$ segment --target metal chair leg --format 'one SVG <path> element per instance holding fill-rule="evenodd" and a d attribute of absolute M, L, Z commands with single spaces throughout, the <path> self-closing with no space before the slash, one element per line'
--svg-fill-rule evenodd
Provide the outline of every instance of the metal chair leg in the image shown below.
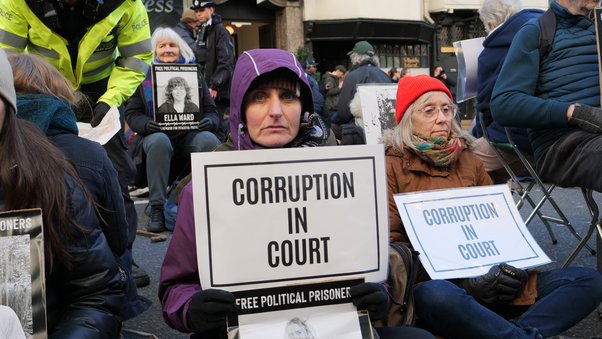
<path fill-rule="evenodd" d="M 589 210 L 591 217 L 590 225 L 587 232 L 566 260 L 563 265 L 563 267 L 568 267 L 572 262 L 591 237 L 594 231 L 597 230 L 600 237 L 602 237 L 602 229 L 600 225 L 599 216 L 599 210 L 597 205 L 593 197 L 593 190 L 589 189 L 581 188 L 582 192 Z M 594 255 L 595 251 L 591 250 Z"/>

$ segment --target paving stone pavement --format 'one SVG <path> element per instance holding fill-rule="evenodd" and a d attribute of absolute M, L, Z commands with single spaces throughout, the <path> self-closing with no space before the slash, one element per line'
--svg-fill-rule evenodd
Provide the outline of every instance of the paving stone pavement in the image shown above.
<path fill-rule="evenodd" d="M 138 236 L 134 246 L 134 259 L 149 273 L 151 280 L 151 285 L 139 289 L 140 294 L 150 299 L 153 303 L 150 309 L 141 315 L 124 323 L 123 339 L 154 338 L 167 338 L 171 339 L 188 338 L 188 335 L 169 328 L 162 319 L 160 304 L 157 295 L 157 289 L 160 267 L 171 236 L 170 232 L 164 232 L 168 237 L 166 242 L 151 243 L 148 237 Z M 530 231 L 553 262 L 540 268 L 542 270 L 559 267 L 577 243 L 576 239 L 567 231 L 565 226 L 551 224 L 559 244 L 552 244 L 542 222 L 536 218 L 529 226 Z M 553 195 L 560 206 L 579 233 L 584 234 L 588 220 L 585 204 L 579 189 L 570 189 L 556 188 Z M 552 338 L 557 339 L 577 338 L 584 339 L 602 339 L 602 320 L 597 309 L 585 319 L 569 330 Z M 573 265 L 596 268 L 596 257 L 584 250 L 576 257 Z M 138 200 L 137 208 L 139 216 L 139 228 L 144 230 L 148 218 L 144 213 L 144 200 Z M 520 212 L 525 218 L 531 210 L 525 207 Z M 590 239 L 589 245 L 596 249 L 596 243 L 594 239 Z M 545 205 L 543 211 L 550 214 L 551 208 Z M 602 196 L 595 195 L 596 200 L 602 204 Z"/>

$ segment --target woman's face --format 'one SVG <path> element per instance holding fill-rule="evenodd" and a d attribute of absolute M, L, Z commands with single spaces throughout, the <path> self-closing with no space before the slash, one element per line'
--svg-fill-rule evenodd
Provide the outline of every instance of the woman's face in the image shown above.
<path fill-rule="evenodd" d="M 184 86 L 178 85 L 172 89 L 172 96 L 174 99 L 174 101 L 184 101 L 186 97 L 186 89 Z"/>
<path fill-rule="evenodd" d="M 448 138 L 451 130 L 451 122 L 455 114 L 453 104 L 447 95 L 443 92 L 438 91 L 436 92 L 432 92 L 432 94 L 426 103 L 416 111 L 413 112 L 411 117 L 412 123 L 412 131 L 414 135 L 421 135 L 427 137 L 439 137 Z"/>
<path fill-rule="evenodd" d="M 282 147 L 292 141 L 297 135 L 299 131 L 301 112 L 301 101 L 293 91 L 275 88 L 258 88 L 247 92 L 245 96 L 246 108 L 245 112 L 247 129 L 250 137 L 254 142 L 265 147 L 272 148 Z"/>
<path fill-rule="evenodd" d="M 168 38 L 160 40 L 157 44 L 155 52 L 157 59 L 164 63 L 172 63 L 177 62 L 180 56 L 180 50 L 176 43 Z"/>

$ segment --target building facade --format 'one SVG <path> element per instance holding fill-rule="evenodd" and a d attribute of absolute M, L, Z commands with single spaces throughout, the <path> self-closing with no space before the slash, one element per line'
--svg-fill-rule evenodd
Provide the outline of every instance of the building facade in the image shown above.
<path fill-rule="evenodd" d="M 478 15 L 481 0 L 250 0 L 213 0 L 217 3 L 216 12 L 220 14 L 235 43 L 237 55 L 251 48 L 279 48 L 295 52 L 301 47 L 305 47 L 318 63 L 318 70 L 323 73 L 338 64 L 348 65 L 347 53 L 358 40 L 367 40 L 374 46 L 379 57 L 381 66 L 384 70 L 402 67 L 411 69 L 413 74 L 431 74 L 435 66 L 442 65 L 451 79 L 457 76 L 457 65 L 452 42 L 486 36 Z M 145 0 L 152 27 L 162 24 L 175 25 L 182 10 L 190 5 L 191 0 Z M 548 0 L 523 0 L 525 8 L 548 8 Z M 164 12 L 171 9 L 171 17 Z M 164 13 L 156 13 L 160 7 Z"/>

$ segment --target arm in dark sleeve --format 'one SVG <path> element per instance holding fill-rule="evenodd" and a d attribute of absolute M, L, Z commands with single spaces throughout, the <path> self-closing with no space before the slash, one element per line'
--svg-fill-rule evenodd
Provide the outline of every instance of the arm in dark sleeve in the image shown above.
<path fill-rule="evenodd" d="M 158 296 L 162 306 L 163 317 L 169 326 L 182 332 L 190 332 L 186 317 L 191 298 L 197 292 L 202 290 L 199 277 L 197 257 L 192 188 L 192 182 L 189 182 L 181 192 L 175 228 L 161 268 Z"/>
<path fill-rule="evenodd" d="M 213 121 L 213 125 L 216 129 L 220 124 L 220 118 L 217 109 L 216 105 L 210 94 L 209 89 L 207 85 L 205 80 L 199 72 L 199 83 L 202 88 L 201 90 L 202 94 L 202 100 L 201 105 L 203 114 L 203 118 L 209 118 Z"/>
<path fill-rule="evenodd" d="M 343 124 L 349 122 L 353 117 L 350 111 L 349 105 L 355 94 L 356 90 L 357 83 L 357 79 L 353 78 L 353 74 L 349 74 L 345 79 L 340 93 L 339 100 L 337 106 L 337 113 L 331 117 L 333 123 L 339 124 Z"/>
<path fill-rule="evenodd" d="M 570 103 L 560 102 L 555 100 L 539 98 L 534 94 L 537 88 L 540 60 L 538 45 L 539 37 L 539 28 L 537 22 L 527 24 L 521 28 L 514 38 L 503 65 L 494 88 L 490 107 L 494 120 L 504 126 L 515 127 L 537 127 L 544 128 L 563 127 L 567 126 L 566 112 Z"/>
<path fill-rule="evenodd" d="M 234 50 L 232 40 L 223 25 L 218 25 L 216 28 L 216 32 L 217 40 L 215 45 L 217 65 L 215 71 L 212 76 L 209 86 L 212 89 L 217 90 L 229 81 L 233 70 L 234 62 Z"/>
<path fill-rule="evenodd" d="M 125 107 L 125 119 L 127 123 L 133 131 L 140 134 L 144 134 L 145 132 L 146 123 L 152 119 L 147 112 L 148 107 L 147 106 L 144 95 L 144 89 L 141 84 L 136 91 L 128 100 Z"/>
<path fill-rule="evenodd" d="M 52 274 L 53 280 L 58 281 L 61 311 L 59 322 L 53 328 L 49 338 L 115 338 L 119 337 L 121 326 L 120 308 L 124 298 L 125 274 L 118 265 L 115 256 L 111 251 L 103 233 L 99 228 L 94 209 L 84 196 L 82 191 L 76 188 L 73 194 L 72 212 L 77 223 L 90 230 L 85 234 L 79 230 L 73 231 L 78 235 L 66 247 L 74 259 L 73 268 L 68 270 L 63 268 Z"/>

